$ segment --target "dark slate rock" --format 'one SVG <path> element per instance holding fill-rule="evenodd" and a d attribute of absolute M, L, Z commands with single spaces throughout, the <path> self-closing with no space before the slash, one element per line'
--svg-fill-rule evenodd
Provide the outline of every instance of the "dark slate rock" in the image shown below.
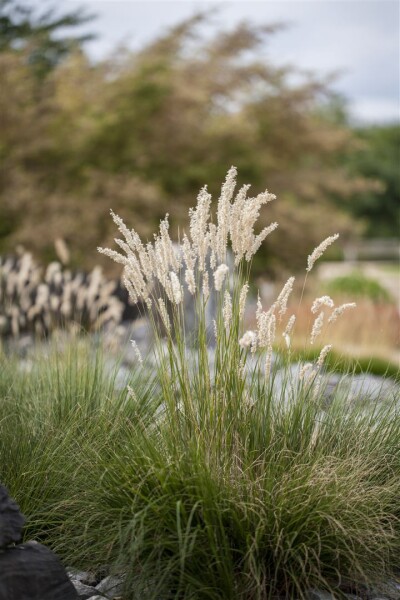
<path fill-rule="evenodd" d="M 8 545 L 19 542 L 21 538 L 22 530 L 25 520 L 24 516 L 21 513 L 18 505 L 9 495 L 7 489 L 0 483 L 0 548 L 6 548 Z"/>
<path fill-rule="evenodd" d="M 0 552 L 0 600 L 77 600 L 78 596 L 63 567 L 59 560 L 51 550 L 36 542 L 30 542 L 17 546 L 8 548 Z"/>

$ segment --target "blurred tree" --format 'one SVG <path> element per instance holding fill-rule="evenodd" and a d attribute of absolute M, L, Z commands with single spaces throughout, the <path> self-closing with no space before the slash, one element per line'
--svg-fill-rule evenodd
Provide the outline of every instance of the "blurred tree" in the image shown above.
<path fill-rule="evenodd" d="M 66 30 L 75 29 L 92 20 L 93 16 L 86 13 L 81 9 L 66 13 L 60 14 L 54 2 L 47 8 L 39 12 L 25 2 L 18 0 L 0 0 L 0 52 L 11 50 L 29 50 L 25 55 L 29 64 L 39 76 L 44 76 L 72 51 L 88 40 L 93 38 L 93 34 L 84 34 L 66 35 Z"/>
<path fill-rule="evenodd" d="M 365 221 L 367 235 L 374 237 L 398 237 L 400 230 L 400 124 L 383 126 L 367 127 L 357 129 L 357 134 L 362 144 L 359 150 L 347 158 L 351 172 L 360 174 L 365 177 L 380 181 L 381 185 L 378 189 L 373 188 L 355 196 L 349 206 L 353 215 Z"/>
<path fill-rule="evenodd" d="M 200 15 L 184 22 L 139 52 L 120 51 L 101 64 L 92 65 L 82 51 L 73 53 L 37 85 L 24 57 L 30 50 L 0 52 L 0 75 L 7 84 L 0 108 L 4 115 L 4 127 L 0 133 L 0 150 L 5 167 L 1 176 L 0 204 L 6 223 L 0 245 L 4 250 L 20 242 L 50 258 L 53 238 L 68 238 L 76 260 L 89 266 L 99 260 L 94 247 L 112 243 L 113 226 L 107 214 L 110 206 L 144 235 L 150 235 L 165 212 L 172 214 L 175 230 L 186 221 L 188 208 L 194 204 L 194 196 L 206 182 L 215 196 L 231 163 L 239 168 L 240 183 L 253 182 L 255 194 L 267 187 L 279 197 L 263 211 L 260 226 L 276 219 L 282 229 L 268 239 L 258 270 L 305 268 L 306 256 L 321 239 L 337 230 L 350 231 L 349 217 L 331 201 L 333 197 L 349 198 L 371 185 L 341 164 L 340 157 L 353 147 L 354 137 L 346 124 L 326 116 L 335 99 L 326 84 L 291 68 L 272 66 L 264 52 L 265 44 L 278 26 L 258 27 L 242 24 L 231 31 L 219 32 L 212 37 L 201 35 L 204 17 Z"/>

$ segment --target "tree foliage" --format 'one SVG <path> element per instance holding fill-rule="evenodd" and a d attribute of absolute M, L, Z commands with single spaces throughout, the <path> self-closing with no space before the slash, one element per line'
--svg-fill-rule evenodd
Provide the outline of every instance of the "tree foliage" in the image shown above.
<path fill-rule="evenodd" d="M 0 0 L 0 52 L 8 51 L 29 50 L 25 56 L 29 64 L 38 76 L 44 76 L 72 51 L 93 36 L 87 33 L 66 35 L 66 31 L 76 28 L 92 20 L 92 16 L 81 10 L 60 14 L 53 4 L 40 11 L 35 10 L 32 6 L 18 0 Z"/>
<path fill-rule="evenodd" d="M 350 205 L 350 209 L 354 216 L 364 220 L 366 232 L 370 237 L 398 237 L 400 229 L 400 124 L 359 128 L 357 134 L 362 144 L 359 150 L 347 158 L 351 172 L 360 174 L 364 177 L 380 181 L 381 185 L 377 188 L 368 189 L 356 196 Z"/>
<path fill-rule="evenodd" d="M 194 204 L 197 191 L 208 181 L 211 193 L 218 194 L 219 183 L 230 165 L 238 166 L 240 181 L 255 181 L 254 194 L 267 187 L 279 197 L 262 214 L 261 226 L 276 219 L 285 231 L 279 236 L 270 236 L 258 268 L 272 270 L 278 266 L 303 267 L 308 253 L 321 239 L 337 230 L 349 231 L 349 218 L 331 202 L 332 196 L 346 199 L 369 187 L 367 181 L 341 164 L 339 157 L 353 145 L 354 136 L 346 126 L 327 118 L 323 109 L 336 99 L 325 83 L 292 69 L 273 66 L 264 51 L 265 45 L 278 30 L 276 26 L 258 27 L 246 24 L 208 36 L 202 34 L 205 16 L 199 15 L 179 25 L 138 52 L 119 51 L 105 61 L 92 65 L 82 49 L 78 49 L 39 80 L 29 66 L 29 46 L 16 50 L 11 46 L 0 54 L 0 74 L 6 85 L 0 103 L 4 123 L 0 135 L 0 153 L 5 167 L 0 175 L 0 249 L 11 249 L 19 242 L 50 259 L 54 238 L 62 236 L 69 242 L 76 261 L 91 266 L 97 259 L 94 247 L 112 242 L 107 212 L 111 205 L 145 237 L 167 210 L 174 214 L 176 228 L 186 221 L 187 209 Z"/>

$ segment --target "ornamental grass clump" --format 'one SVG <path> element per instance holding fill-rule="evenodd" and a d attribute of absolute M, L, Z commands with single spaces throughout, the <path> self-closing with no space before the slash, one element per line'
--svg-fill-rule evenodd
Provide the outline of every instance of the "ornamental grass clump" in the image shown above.
<path fill-rule="evenodd" d="M 168 214 L 153 241 L 145 243 L 112 212 L 112 216 L 123 238 L 115 240 L 121 251 L 99 248 L 101 252 L 124 266 L 124 281 L 132 300 L 146 303 L 156 332 L 155 352 L 162 407 L 151 426 L 132 425 L 131 441 L 125 449 L 126 461 L 123 468 L 111 459 L 102 480 L 111 498 L 116 481 L 120 487 L 114 494 L 124 499 L 125 512 L 121 519 L 120 568 L 127 573 L 128 598 L 200 598 L 231 599 L 304 598 L 308 587 L 336 589 L 345 578 L 356 586 L 390 571 L 392 561 L 400 547 L 396 502 L 400 492 L 398 435 L 400 430 L 398 412 L 359 413 L 338 398 L 327 405 L 321 371 L 332 345 L 326 344 L 315 362 L 305 365 L 295 376 L 289 367 L 292 335 L 296 318 L 286 313 L 295 278 L 289 278 L 273 305 L 264 308 L 258 297 L 254 331 L 245 331 L 244 316 L 252 259 L 262 243 L 278 226 L 274 222 L 257 234 L 255 229 L 261 208 L 276 197 L 266 191 L 253 198 L 247 197 L 249 186 L 244 186 L 235 194 L 237 169 L 231 167 L 223 184 L 213 222 L 210 193 L 203 187 L 190 214 L 189 232 L 177 246 L 170 240 Z M 352 303 L 335 308 L 333 300 L 326 296 L 316 299 L 312 307 L 313 321 L 309 343 L 321 338 L 343 311 L 353 307 Z M 273 350 L 279 336 L 285 340 L 288 361 L 282 361 L 279 382 Z M 308 257 L 307 275 L 327 247 L 338 238 L 337 233 L 321 243 Z M 189 294 L 195 307 L 195 326 L 188 330 L 183 299 Z M 212 288 L 217 300 L 213 324 L 209 327 L 206 314 Z M 382 455 L 378 438 L 386 449 Z"/>
<path fill-rule="evenodd" d="M 63 268 L 59 262 L 51 262 L 45 270 L 37 264 L 30 253 L 25 252 L 20 257 L 0 257 L 0 337 L 16 337 L 28 333 L 34 334 L 38 337 L 44 337 L 59 329 L 74 330 L 79 326 L 86 331 L 97 331 L 110 324 L 115 325 L 122 320 L 126 306 L 118 296 L 121 287 L 119 282 L 106 279 L 100 267 L 95 267 L 90 273 L 76 272 Z M 122 296 L 126 296 L 125 289 Z"/>
<path fill-rule="evenodd" d="M 247 196 L 250 186 L 245 184 L 235 195 L 237 170 L 233 166 L 228 173 L 217 204 L 216 223 L 212 221 L 211 203 L 212 199 L 205 186 L 199 193 L 196 207 L 189 210 L 189 235 L 184 234 L 180 244 L 174 244 L 170 237 L 168 213 L 162 221 L 153 242 L 144 243 L 135 230 L 130 230 L 119 216 L 111 211 L 112 217 L 124 239 L 114 239 L 122 252 L 98 247 L 99 252 L 123 265 L 123 280 L 132 302 L 144 302 L 153 321 L 157 341 L 155 349 L 162 383 L 170 409 L 177 405 L 177 399 L 184 404 L 183 415 L 198 418 L 199 397 L 210 400 L 215 418 L 220 419 L 220 411 L 233 406 L 231 395 L 240 403 L 244 396 L 251 398 L 254 390 L 244 384 L 249 378 L 267 391 L 274 380 L 270 377 L 273 358 L 273 348 L 279 326 L 289 353 L 292 333 L 295 323 L 295 314 L 286 319 L 289 298 L 293 289 L 295 277 L 289 277 L 275 301 L 266 311 L 258 297 L 256 316 L 256 331 L 244 331 L 244 318 L 252 259 L 263 242 L 279 225 L 275 222 L 256 233 L 255 229 L 261 208 L 276 197 L 266 191 L 252 198 Z M 331 297 L 324 296 L 315 300 L 311 310 L 315 316 L 310 335 L 311 345 L 325 330 L 325 308 L 331 309 L 328 324 L 333 323 L 346 309 L 355 307 L 355 303 L 348 303 L 336 308 Z M 309 256 L 306 270 L 308 274 L 323 253 L 339 236 L 335 234 L 324 240 Z M 185 309 L 185 294 L 190 296 L 195 307 L 195 326 L 187 327 Z M 211 288 L 218 299 L 212 329 L 206 319 Z M 327 353 L 325 349 L 315 364 L 312 373 L 315 378 Z M 210 366 L 208 348 L 215 344 L 215 362 Z M 158 325 L 161 321 L 168 344 L 163 343 Z M 249 355 L 256 357 L 256 361 L 248 361 Z M 262 380 L 257 376 L 263 372 Z"/>

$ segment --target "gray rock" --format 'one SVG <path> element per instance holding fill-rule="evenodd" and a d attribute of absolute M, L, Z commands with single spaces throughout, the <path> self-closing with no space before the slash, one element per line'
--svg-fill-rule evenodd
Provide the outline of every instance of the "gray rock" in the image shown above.
<path fill-rule="evenodd" d="M 18 505 L 9 495 L 7 489 L 0 483 L 0 549 L 5 548 L 11 544 L 19 542 L 21 538 L 23 526 L 25 522 L 25 518 L 21 513 Z"/>
<path fill-rule="evenodd" d="M 123 590 L 123 586 L 124 582 L 123 577 L 119 576 L 115 576 L 109 575 L 98 584 L 95 589 L 109 598 L 112 599 L 116 598 L 122 594 Z"/>
<path fill-rule="evenodd" d="M 368 374 L 364 373 L 356 375 L 348 374 L 345 375 L 322 371 L 321 392 L 327 405 L 329 405 L 335 396 L 342 397 L 346 402 L 359 403 L 367 409 L 373 406 L 375 402 L 383 402 L 393 406 L 395 402 L 400 409 L 400 385 L 391 379 Z M 274 380 L 274 390 L 277 396 L 280 394 L 282 399 L 286 401 L 292 396 L 298 383 L 300 370 L 305 364 L 299 362 L 291 364 L 288 369 L 280 369 L 276 372 Z M 281 393 L 284 389 L 284 397 Z"/>
<path fill-rule="evenodd" d="M 370 598 L 377 599 L 383 598 L 385 600 L 400 600 L 400 578 L 396 578 L 396 580 L 392 579 L 386 581 L 382 581 L 379 585 L 374 585 Z"/>
<path fill-rule="evenodd" d="M 308 600 L 335 600 L 335 598 L 331 593 L 324 591 L 316 589 L 310 589 L 308 592 L 307 596 Z"/>
<path fill-rule="evenodd" d="M 0 600 L 77 600 L 78 597 L 74 587 L 68 577 L 64 568 L 56 556 L 51 550 L 36 542 L 29 542 L 24 544 L 7 548 L 0 553 Z"/>
<path fill-rule="evenodd" d="M 380 599 L 381 598 L 385 600 L 400 600 L 400 581 L 389 580 L 378 584 L 380 585 L 375 585 L 371 594 L 371 598 L 374 600 Z"/>
<path fill-rule="evenodd" d="M 72 578 L 71 582 L 73 585 L 80 600 L 86 600 L 90 598 L 91 598 L 98 593 L 98 590 L 94 587 L 86 585 L 78 580 L 73 580 Z"/>
<path fill-rule="evenodd" d="M 67 567 L 67 573 L 70 578 L 72 582 L 79 582 L 85 584 L 85 585 L 95 587 L 98 581 L 93 573 L 84 571 L 81 571 Z"/>

